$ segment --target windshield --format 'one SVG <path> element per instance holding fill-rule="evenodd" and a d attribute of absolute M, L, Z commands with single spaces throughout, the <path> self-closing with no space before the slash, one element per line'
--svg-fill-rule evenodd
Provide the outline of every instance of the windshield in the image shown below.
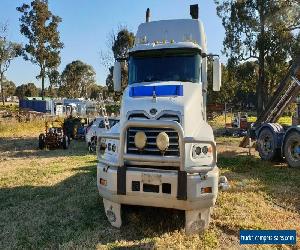
<path fill-rule="evenodd" d="M 151 52 L 144 52 L 132 55 L 129 60 L 129 84 L 136 83 L 144 82 L 163 81 L 175 81 L 190 82 L 199 83 L 200 72 L 201 58 L 199 52 L 178 52 L 172 51 L 170 54 L 170 51 L 156 51 L 155 53 L 150 51 Z"/>

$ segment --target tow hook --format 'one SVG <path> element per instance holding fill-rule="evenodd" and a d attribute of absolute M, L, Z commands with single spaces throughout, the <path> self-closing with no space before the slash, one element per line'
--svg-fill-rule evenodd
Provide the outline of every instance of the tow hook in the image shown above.
<path fill-rule="evenodd" d="M 220 175 L 219 180 L 218 186 L 220 190 L 225 191 L 229 189 L 230 188 L 227 177 L 225 176 L 221 176 Z"/>

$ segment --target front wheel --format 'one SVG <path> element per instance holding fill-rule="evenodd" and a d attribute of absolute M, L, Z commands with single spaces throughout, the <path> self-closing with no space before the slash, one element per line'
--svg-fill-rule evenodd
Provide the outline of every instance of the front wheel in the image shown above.
<path fill-rule="evenodd" d="M 284 146 L 284 152 L 285 158 L 289 166 L 295 168 L 300 168 L 300 133 L 296 131 L 289 133 L 285 141 Z"/>

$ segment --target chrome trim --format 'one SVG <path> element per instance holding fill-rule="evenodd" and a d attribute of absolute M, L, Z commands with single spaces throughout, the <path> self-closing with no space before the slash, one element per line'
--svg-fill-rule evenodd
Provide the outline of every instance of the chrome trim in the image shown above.
<path fill-rule="evenodd" d="M 139 159 L 138 161 L 134 161 L 126 160 L 126 163 L 130 165 L 139 166 L 143 166 L 153 164 L 153 162 L 150 162 L 142 161 Z M 173 167 L 178 167 L 178 163 L 173 163 L 159 162 L 155 162 L 155 166 L 153 166 L 154 169 L 156 165 L 161 167 L 165 166 L 168 167 L 166 166 Z"/>
<path fill-rule="evenodd" d="M 162 116 L 166 114 L 175 115 L 177 115 L 179 119 L 179 120 L 180 125 L 183 120 L 183 116 L 182 118 L 183 115 L 178 111 L 168 110 L 163 110 L 154 117 L 156 119 L 158 119 Z"/>
<path fill-rule="evenodd" d="M 208 141 L 200 139 L 193 137 L 184 137 L 182 126 L 178 122 L 172 121 L 167 121 L 151 120 L 151 122 L 147 121 L 137 120 L 130 120 L 125 122 L 122 129 L 120 134 L 114 133 L 100 133 L 98 137 L 98 144 L 102 138 L 109 139 L 116 139 L 120 140 L 119 147 L 118 166 L 123 167 L 125 160 L 130 161 L 140 161 L 142 156 L 143 162 L 156 162 L 165 164 L 166 163 L 173 164 L 171 165 L 178 164 L 181 171 L 185 171 L 189 173 L 193 173 L 206 172 L 212 170 L 216 165 L 217 161 L 216 144 L 212 141 Z M 158 127 L 163 128 L 171 128 L 175 130 L 178 134 L 179 140 L 179 148 L 180 156 L 161 156 L 141 155 L 129 154 L 125 153 L 126 135 L 128 127 L 156 128 Z M 213 149 L 213 159 L 212 163 L 208 166 L 198 166 L 185 168 L 185 143 L 206 143 L 211 145 Z M 97 157 L 99 161 L 107 165 L 112 165 L 107 161 L 102 158 Z M 117 163 L 112 163 L 115 165 Z"/>
<path fill-rule="evenodd" d="M 100 135 L 98 137 L 98 141 L 102 139 L 102 138 L 107 139 L 112 139 L 119 140 L 120 138 L 120 134 L 118 133 L 106 133 L 105 131 L 104 135 L 106 136 L 102 136 L 101 132 Z"/>
<path fill-rule="evenodd" d="M 127 121 L 130 115 L 139 114 L 143 114 L 149 119 L 151 119 L 151 117 L 146 111 L 142 110 L 135 110 L 127 112 L 126 117 L 126 119 Z"/>
<path fill-rule="evenodd" d="M 155 116 L 151 116 L 150 114 L 143 110 L 135 110 L 127 112 L 126 117 L 126 119 L 127 121 L 130 115 L 139 114 L 144 114 L 147 118 L 152 120 L 153 119 L 157 120 L 158 119 L 162 116 L 166 114 L 175 115 L 177 115 L 179 119 L 179 123 L 181 123 L 183 120 L 183 115 L 179 112 L 181 111 L 165 110 L 161 111 L 157 114 Z"/>
<path fill-rule="evenodd" d="M 143 161 L 150 162 L 161 162 L 176 163 L 180 163 L 180 157 L 174 156 L 162 156 L 144 155 L 128 154 L 124 154 L 124 159 L 131 161 L 138 161 L 141 159 L 141 155 L 143 160 Z"/>
<path fill-rule="evenodd" d="M 175 130 L 178 134 L 179 140 L 179 148 L 180 156 L 178 157 L 173 157 L 151 156 L 147 156 L 143 155 L 143 159 L 146 161 L 156 162 L 157 161 L 172 163 L 174 162 L 174 161 L 179 163 L 180 168 L 183 172 L 184 162 L 184 144 L 180 142 L 183 140 L 183 130 L 180 124 L 176 122 L 172 121 L 165 121 L 151 120 L 151 122 L 147 121 L 135 120 L 130 120 L 126 122 L 125 122 L 122 129 L 120 139 L 120 148 L 119 152 L 123 152 L 119 154 L 119 160 L 120 166 L 124 166 L 124 159 L 127 160 L 132 160 L 141 159 L 141 156 L 139 156 L 128 154 L 124 155 L 126 134 L 129 127 L 153 128 L 159 127 L 162 128 L 171 128 Z"/>

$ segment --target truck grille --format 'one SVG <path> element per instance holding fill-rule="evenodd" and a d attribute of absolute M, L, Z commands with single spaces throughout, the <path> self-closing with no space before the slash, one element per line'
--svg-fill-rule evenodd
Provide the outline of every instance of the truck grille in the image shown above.
<path fill-rule="evenodd" d="M 175 130 L 171 129 L 157 128 L 135 128 L 133 127 L 128 129 L 127 134 L 127 153 L 134 154 L 149 155 L 162 156 L 160 155 L 169 156 L 179 156 L 179 141 L 178 134 Z M 168 134 L 169 138 L 169 142 L 170 144 L 168 149 L 164 152 L 162 152 L 157 148 L 156 143 L 156 138 L 160 132 L 165 132 Z M 143 150 L 139 150 L 135 145 L 134 142 L 134 138 L 135 134 L 139 131 L 143 131 L 146 134 L 147 138 L 147 142 L 146 146 Z"/>

